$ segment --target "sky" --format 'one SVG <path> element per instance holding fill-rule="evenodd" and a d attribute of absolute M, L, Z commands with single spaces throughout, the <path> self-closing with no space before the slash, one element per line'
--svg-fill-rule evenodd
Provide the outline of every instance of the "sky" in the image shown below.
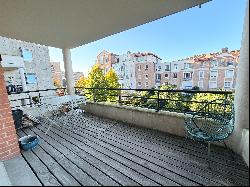
<path fill-rule="evenodd" d="M 83 72 L 85 76 L 94 64 L 97 56 L 103 49 L 116 54 L 123 54 L 128 51 L 135 52 L 153 52 L 167 62 L 192 56 L 196 54 L 200 54 L 220 51 L 222 47 L 227 47 L 231 50 L 236 50 L 240 48 L 246 4 L 247 0 L 214 0 L 200 6 L 201 8 L 195 7 L 157 20 L 111 36 L 90 43 L 73 49 L 71 49 L 71 55 L 73 67 L 73 71 L 78 71 Z M 50 57 L 50 61 L 59 61 L 61 64 L 61 68 L 63 71 L 63 59 L 61 49 L 49 47 Z"/>

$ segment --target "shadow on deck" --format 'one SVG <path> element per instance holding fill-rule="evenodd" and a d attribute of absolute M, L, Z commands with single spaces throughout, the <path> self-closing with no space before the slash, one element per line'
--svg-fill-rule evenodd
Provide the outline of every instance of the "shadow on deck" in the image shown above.
<path fill-rule="evenodd" d="M 111 185 L 131 185 L 135 186 L 142 185 L 148 186 L 165 185 L 182 185 L 186 186 L 213 185 L 249 185 L 249 173 L 248 168 L 239 155 L 235 155 L 231 156 L 230 151 L 218 146 L 211 146 L 211 159 L 210 163 L 212 170 L 208 168 L 208 160 L 206 145 L 198 143 L 188 139 L 171 135 L 148 129 L 139 128 L 134 126 L 86 114 L 81 116 L 62 116 L 57 119 L 58 126 L 52 126 L 47 135 L 44 135 L 49 125 L 45 122 L 34 127 L 26 128 L 18 131 L 18 136 L 22 136 L 30 134 L 39 136 L 40 144 L 31 151 L 22 151 L 22 155 L 40 182 L 44 185 Z"/>

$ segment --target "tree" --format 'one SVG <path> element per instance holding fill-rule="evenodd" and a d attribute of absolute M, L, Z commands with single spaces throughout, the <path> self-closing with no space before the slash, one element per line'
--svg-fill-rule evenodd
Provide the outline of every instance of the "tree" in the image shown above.
<path fill-rule="evenodd" d="M 219 113 L 223 113 L 224 111 L 229 112 L 231 111 L 231 107 L 230 107 L 233 103 L 233 95 L 231 95 L 231 94 L 226 97 L 226 95 L 222 94 L 203 93 L 198 93 L 194 95 L 193 95 L 191 100 L 190 109 L 193 111 L 197 111 L 201 109 L 205 106 L 207 102 L 209 102 L 213 101 L 214 104 L 209 105 L 209 112 Z M 226 108 L 221 107 L 221 104 L 227 104 Z M 222 91 L 224 90 L 220 90 L 218 91 Z"/>
<path fill-rule="evenodd" d="M 57 80 L 54 80 L 54 85 L 57 89 L 58 88 L 62 87 L 59 80 L 55 79 Z"/>
<path fill-rule="evenodd" d="M 113 69 L 112 67 L 107 73 L 105 76 L 105 78 L 107 82 L 109 88 L 120 88 L 120 85 L 118 81 L 119 79 L 116 73 Z M 115 100 L 120 93 L 120 90 L 110 90 L 106 93 L 108 93 L 108 101 L 115 101 Z"/>
<path fill-rule="evenodd" d="M 80 79 L 79 78 L 75 84 L 76 85 L 74 86 L 79 88 L 76 88 L 76 92 L 78 92 L 78 94 L 82 94 L 83 93 L 85 88 L 87 85 L 87 79 L 86 78 L 82 76 Z"/>
<path fill-rule="evenodd" d="M 107 91 L 104 89 L 100 89 L 101 88 L 106 88 L 108 87 L 108 83 L 101 69 L 98 65 L 94 65 L 89 73 L 88 78 L 87 84 L 86 84 L 88 88 L 93 88 L 88 90 L 89 99 L 96 101 L 106 101 L 107 99 Z M 97 88 L 99 88 L 98 89 L 94 89 Z"/>

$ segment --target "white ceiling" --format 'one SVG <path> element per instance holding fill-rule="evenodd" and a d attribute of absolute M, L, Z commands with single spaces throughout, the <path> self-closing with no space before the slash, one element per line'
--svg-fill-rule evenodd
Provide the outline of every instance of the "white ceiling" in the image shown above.
<path fill-rule="evenodd" d="M 36 43 L 59 48 L 74 48 L 105 37 L 152 21 L 209 1 L 210 0 L 0 0 L 0 36 Z"/>

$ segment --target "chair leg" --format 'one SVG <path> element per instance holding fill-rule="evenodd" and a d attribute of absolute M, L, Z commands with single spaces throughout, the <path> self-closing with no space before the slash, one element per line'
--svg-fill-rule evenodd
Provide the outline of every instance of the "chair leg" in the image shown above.
<path fill-rule="evenodd" d="M 234 155 L 234 153 L 232 149 L 230 149 L 230 154 L 234 162 L 235 159 L 233 155 Z M 223 142 L 226 149 L 229 149 L 226 144 L 224 140 Z"/>

